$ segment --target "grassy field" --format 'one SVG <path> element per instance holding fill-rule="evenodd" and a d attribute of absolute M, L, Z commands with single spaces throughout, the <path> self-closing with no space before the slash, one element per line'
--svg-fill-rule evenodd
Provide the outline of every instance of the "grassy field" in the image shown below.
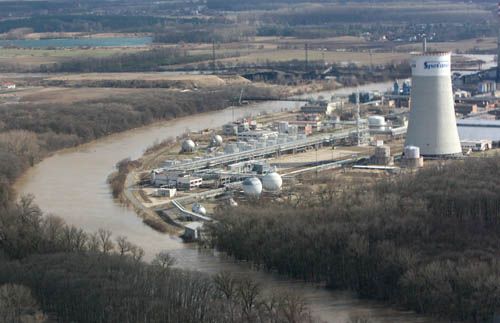
<path fill-rule="evenodd" d="M 36 65 L 55 63 L 75 58 L 90 57 L 107 57 L 118 54 L 122 54 L 139 52 L 147 49 L 147 47 L 111 47 L 107 48 L 99 48 L 83 49 L 79 48 L 63 49 L 34 49 L 12 48 L 0 48 L 0 64 L 16 64 L 23 65 L 38 64 Z"/>

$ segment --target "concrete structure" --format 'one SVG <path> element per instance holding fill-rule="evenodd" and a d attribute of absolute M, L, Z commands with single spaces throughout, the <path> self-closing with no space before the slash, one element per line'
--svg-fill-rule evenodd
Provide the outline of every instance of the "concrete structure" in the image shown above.
<path fill-rule="evenodd" d="M 338 107 L 336 106 L 341 106 L 341 101 L 336 101 L 328 103 L 325 101 L 317 101 L 315 102 L 310 102 L 300 108 L 300 112 L 307 114 L 314 114 L 331 115 L 333 111 Z"/>
<path fill-rule="evenodd" d="M 203 181 L 201 177 L 198 177 L 186 175 L 187 176 L 182 176 L 177 178 L 177 188 L 183 190 L 191 190 L 200 187 Z"/>
<path fill-rule="evenodd" d="M 238 134 L 238 139 L 247 141 L 250 140 L 257 140 L 262 138 L 267 139 L 271 138 L 275 138 L 278 136 L 278 132 L 274 131 L 262 130 L 257 130 L 253 131 L 247 131 L 239 133 Z"/>
<path fill-rule="evenodd" d="M 166 197 L 170 198 L 175 197 L 176 193 L 177 190 L 175 188 L 161 187 L 155 191 L 155 195 L 159 197 Z"/>
<path fill-rule="evenodd" d="M 195 241 L 199 239 L 201 234 L 201 230 L 203 226 L 203 222 L 193 221 L 186 225 L 185 226 L 185 231 L 183 237 L 186 241 Z"/>
<path fill-rule="evenodd" d="M 466 116 L 466 115 L 478 113 L 478 108 L 477 104 L 471 103 L 455 103 L 455 112 L 462 115 Z"/>
<path fill-rule="evenodd" d="M 461 143 L 462 149 L 468 151 L 468 150 L 477 151 L 484 151 L 488 150 L 492 148 L 492 140 L 488 140 L 484 139 L 482 140 L 470 140 L 462 141 Z"/>
<path fill-rule="evenodd" d="M 224 125 L 223 124 L 222 130 L 224 134 L 225 135 L 229 135 L 227 136 L 233 135 L 237 135 L 238 133 L 238 125 L 233 123 L 228 123 Z"/>
<path fill-rule="evenodd" d="M 422 155 L 428 157 L 447 157 L 458 156 L 462 154 L 456 123 L 451 78 L 451 65 L 450 52 L 437 52 L 433 53 L 414 54 L 411 62 L 412 74 L 411 109 L 405 146 L 418 146 Z"/>
<path fill-rule="evenodd" d="M 390 148 L 389 146 L 381 145 L 382 146 L 377 146 L 375 149 L 375 153 L 373 157 L 373 160 L 374 164 L 379 165 L 392 165 L 394 164 L 394 160 L 392 156 L 391 155 Z"/>

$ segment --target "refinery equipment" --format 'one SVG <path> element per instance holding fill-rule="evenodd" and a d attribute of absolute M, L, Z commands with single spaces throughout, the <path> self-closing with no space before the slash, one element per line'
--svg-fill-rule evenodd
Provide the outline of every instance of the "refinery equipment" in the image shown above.
<path fill-rule="evenodd" d="M 266 174 L 262 179 L 262 184 L 263 188 L 267 191 L 276 192 L 281 190 L 282 184 L 283 183 L 282 178 L 279 174 L 275 172 L 273 172 Z"/>
<path fill-rule="evenodd" d="M 262 192 L 262 184 L 258 178 L 254 177 L 251 177 L 247 178 L 243 181 L 242 186 L 244 192 L 247 196 L 255 198 L 259 197 Z"/>
<path fill-rule="evenodd" d="M 459 156 L 462 152 L 456 124 L 451 78 L 451 61 L 449 52 L 424 53 L 414 54 L 411 62 L 412 74 L 411 109 L 405 146 L 415 146 L 420 148 L 420 155 L 427 157 L 446 157 Z"/>
<path fill-rule="evenodd" d="M 194 152 L 196 148 L 196 144 L 190 139 L 186 139 L 182 144 L 182 152 L 188 153 L 189 152 Z"/>

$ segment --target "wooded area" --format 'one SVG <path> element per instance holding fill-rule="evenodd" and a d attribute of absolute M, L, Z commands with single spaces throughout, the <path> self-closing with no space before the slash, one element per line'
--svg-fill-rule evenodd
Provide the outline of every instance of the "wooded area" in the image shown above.
<path fill-rule="evenodd" d="M 260 203 L 240 207 L 236 210 L 222 209 L 217 216 L 218 222 L 210 227 L 210 244 L 239 259 L 251 261 L 261 268 L 304 280 L 326 282 L 330 288 L 352 289 L 362 297 L 382 300 L 398 304 L 421 313 L 428 313 L 454 320 L 477 322 L 489 322 L 500 307 L 500 276 L 498 251 L 500 222 L 500 179 L 496 176 L 500 168 L 500 157 L 488 158 L 472 158 L 426 169 L 415 174 L 410 174 L 359 187 L 350 187 L 329 181 L 320 192 L 313 192 L 309 189 L 290 195 L 287 202 L 264 205 Z"/>

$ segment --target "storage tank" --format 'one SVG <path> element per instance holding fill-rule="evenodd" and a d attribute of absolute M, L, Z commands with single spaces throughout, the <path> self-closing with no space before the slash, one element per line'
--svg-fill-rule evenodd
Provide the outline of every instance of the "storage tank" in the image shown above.
<path fill-rule="evenodd" d="M 382 128 L 386 126 L 387 124 L 384 117 L 382 116 L 369 116 L 368 119 L 368 123 L 370 128 Z"/>
<path fill-rule="evenodd" d="M 195 143 L 190 139 L 188 139 L 183 142 L 181 148 L 182 146 L 182 152 L 194 152 L 194 151 L 196 147 Z"/>
<path fill-rule="evenodd" d="M 405 158 L 410 159 L 416 159 L 420 158 L 420 148 L 415 146 L 407 146 L 405 147 L 404 148 L 404 154 Z"/>
<path fill-rule="evenodd" d="M 192 212 L 202 215 L 206 215 L 206 211 L 205 207 L 198 203 L 194 203 L 192 207 Z"/>
<path fill-rule="evenodd" d="M 412 73 L 411 108 L 405 146 L 415 146 L 420 148 L 420 155 L 430 157 L 445 157 L 462 155 L 462 151 L 457 128 L 455 115 L 451 76 L 451 61 L 449 52 L 427 52 L 413 55 L 411 63 Z"/>
<path fill-rule="evenodd" d="M 211 139 L 211 146 L 214 147 L 218 147 L 222 146 L 223 142 L 223 140 L 221 136 L 219 135 L 213 135 Z"/>
<path fill-rule="evenodd" d="M 255 197 L 261 196 L 260 195 L 262 191 L 262 184 L 260 180 L 258 178 L 254 177 L 250 177 L 250 178 L 245 179 L 242 184 L 243 190 L 246 196 Z"/>
<path fill-rule="evenodd" d="M 270 191 L 275 192 L 280 190 L 282 186 L 282 178 L 279 174 L 275 172 L 273 172 L 266 174 L 262 179 L 262 183 L 263 187 L 266 191 Z"/>

